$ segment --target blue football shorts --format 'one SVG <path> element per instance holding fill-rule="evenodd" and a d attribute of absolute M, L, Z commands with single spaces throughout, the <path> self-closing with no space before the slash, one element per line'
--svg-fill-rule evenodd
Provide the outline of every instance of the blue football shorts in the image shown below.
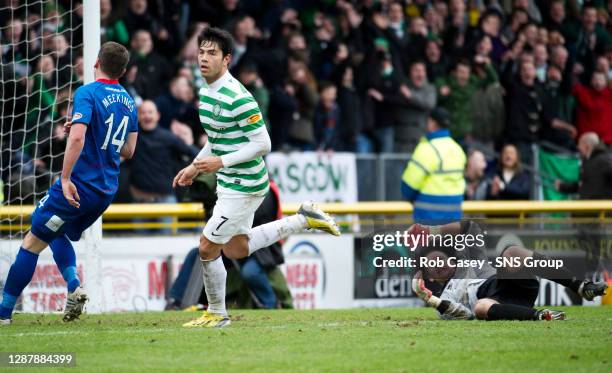
<path fill-rule="evenodd" d="M 63 194 L 60 181 L 59 180 L 49 188 L 47 193 L 37 204 L 31 218 L 31 232 L 37 237 L 43 241 L 49 243 L 59 236 L 65 234 L 70 240 L 75 241 L 79 240 L 84 230 L 93 224 L 109 206 L 113 199 L 114 195 L 106 195 L 95 191 L 83 185 L 79 185 L 75 184 L 80 198 L 80 209 L 70 205 Z"/>

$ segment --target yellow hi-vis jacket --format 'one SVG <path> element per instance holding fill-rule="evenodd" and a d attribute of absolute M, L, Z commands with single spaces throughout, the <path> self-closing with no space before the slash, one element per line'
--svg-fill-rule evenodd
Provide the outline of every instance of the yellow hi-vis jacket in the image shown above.
<path fill-rule="evenodd" d="M 413 202 L 414 208 L 413 217 L 416 222 L 431 224 L 443 224 L 458 220 L 462 217 L 461 206 L 465 190 L 464 170 L 466 163 L 466 155 L 460 146 L 451 138 L 448 130 L 442 129 L 431 133 L 420 140 L 402 176 L 402 193 L 406 199 Z"/>

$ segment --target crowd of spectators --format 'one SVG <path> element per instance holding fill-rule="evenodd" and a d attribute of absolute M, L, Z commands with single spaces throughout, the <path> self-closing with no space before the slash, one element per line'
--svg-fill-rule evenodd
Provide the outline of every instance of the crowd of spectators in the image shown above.
<path fill-rule="evenodd" d="M 435 107 L 443 107 L 451 113 L 450 134 L 470 154 L 479 152 L 489 160 L 500 151 L 498 172 L 492 180 L 495 187 L 487 192 L 501 198 L 524 198 L 524 185 L 515 180 L 532 164 L 531 145 L 545 140 L 558 148 L 576 152 L 576 141 L 582 133 L 593 132 L 609 147 L 612 143 L 612 1 L 542 0 L 186 0 L 100 0 L 102 41 L 115 41 L 128 47 L 132 56 L 122 83 L 139 105 L 147 99 L 158 108 L 160 129 L 167 130 L 188 147 L 200 147 L 206 139 L 197 114 L 198 90 L 204 83 L 197 64 L 197 36 L 207 25 L 225 28 L 234 36 L 235 44 L 230 70 L 258 100 L 276 151 L 411 152 L 425 132 L 427 116 Z M 82 8 L 80 0 L 27 2 L 8 0 L 0 2 L 2 69 L 2 125 L 0 166 L 5 184 L 18 166 L 57 172 L 64 137 L 57 124 L 65 119 L 68 99 L 83 77 L 82 44 Z M 20 153 L 14 144 L 25 144 L 25 152 Z"/>

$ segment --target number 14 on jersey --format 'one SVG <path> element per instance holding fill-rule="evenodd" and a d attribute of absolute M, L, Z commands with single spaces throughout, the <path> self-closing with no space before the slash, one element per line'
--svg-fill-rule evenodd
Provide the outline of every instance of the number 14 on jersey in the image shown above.
<path fill-rule="evenodd" d="M 121 149 L 125 143 L 125 139 L 129 117 L 124 115 L 112 137 L 112 144 L 117 146 L 116 152 L 120 152 Z M 108 127 L 103 145 L 102 145 L 101 149 L 106 150 L 110 139 L 113 126 L 114 117 L 114 113 L 112 113 L 105 122 Z"/>

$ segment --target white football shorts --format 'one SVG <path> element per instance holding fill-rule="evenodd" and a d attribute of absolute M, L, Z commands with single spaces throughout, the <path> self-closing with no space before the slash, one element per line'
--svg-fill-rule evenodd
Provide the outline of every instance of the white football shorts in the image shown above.
<path fill-rule="evenodd" d="M 229 196 L 219 195 L 213 211 L 213 215 L 206 224 L 203 230 L 203 235 L 212 242 L 218 244 L 225 244 L 234 236 L 248 233 L 252 227 L 255 212 L 264 200 L 266 196 L 239 196 L 233 195 Z"/>

